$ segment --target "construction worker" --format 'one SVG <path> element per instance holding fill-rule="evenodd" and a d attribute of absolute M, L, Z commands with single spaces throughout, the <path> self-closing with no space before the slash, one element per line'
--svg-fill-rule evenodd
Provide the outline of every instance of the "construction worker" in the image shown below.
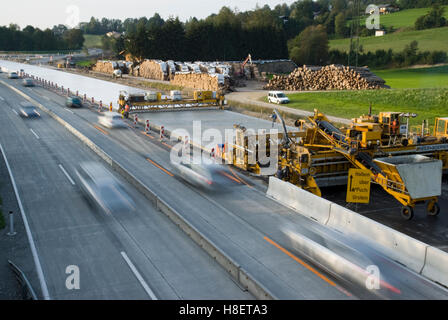
<path fill-rule="evenodd" d="M 391 126 L 391 130 L 392 134 L 397 135 L 399 126 L 398 121 L 397 119 L 394 119 Z"/>
<path fill-rule="evenodd" d="M 130 108 L 128 104 L 126 104 L 124 112 L 124 117 L 127 119 L 129 116 Z"/>

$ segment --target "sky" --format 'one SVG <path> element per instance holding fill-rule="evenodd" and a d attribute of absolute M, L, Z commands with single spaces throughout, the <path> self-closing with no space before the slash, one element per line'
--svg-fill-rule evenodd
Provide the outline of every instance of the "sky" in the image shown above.
<path fill-rule="evenodd" d="M 59 24 L 65 24 L 72 27 L 78 22 L 84 22 L 89 21 L 91 16 L 98 18 L 117 18 L 123 20 L 127 18 L 138 18 L 143 16 L 150 17 L 157 11 L 165 20 L 170 16 L 179 17 L 183 22 L 190 17 L 203 18 L 213 13 L 218 13 L 221 7 L 227 6 L 233 9 L 236 7 L 241 11 L 254 9 L 256 5 L 263 6 L 267 4 L 272 8 L 279 4 L 285 3 L 290 4 L 295 0 L 200 0 L 164 0 L 160 1 L 148 0 L 126 0 L 124 1 L 112 0 L 14 0 L 1 5 L 0 16 L 0 26 L 8 25 L 11 23 L 17 23 L 21 28 L 30 25 L 44 29 Z"/>

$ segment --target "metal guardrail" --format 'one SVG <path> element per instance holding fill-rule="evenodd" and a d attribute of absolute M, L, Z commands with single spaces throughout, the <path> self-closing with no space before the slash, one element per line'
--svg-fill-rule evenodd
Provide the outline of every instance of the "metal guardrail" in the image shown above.
<path fill-rule="evenodd" d="M 22 296 L 24 300 L 39 300 L 34 290 L 31 285 L 26 276 L 21 270 L 21 269 L 8 259 L 8 263 L 10 267 L 10 268 L 13 272 L 21 286 L 22 292 Z"/>

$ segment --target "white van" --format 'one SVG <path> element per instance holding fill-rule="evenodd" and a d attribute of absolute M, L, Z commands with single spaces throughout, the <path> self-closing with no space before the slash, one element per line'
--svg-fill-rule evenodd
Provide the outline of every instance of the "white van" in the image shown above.
<path fill-rule="evenodd" d="M 290 102 L 289 98 L 282 92 L 280 91 L 270 91 L 268 94 L 268 101 L 271 103 L 281 104 L 285 104 Z"/>

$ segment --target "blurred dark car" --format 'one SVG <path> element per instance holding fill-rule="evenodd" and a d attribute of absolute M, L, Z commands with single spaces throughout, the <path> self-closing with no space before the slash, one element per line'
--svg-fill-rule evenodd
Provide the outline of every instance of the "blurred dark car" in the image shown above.
<path fill-rule="evenodd" d="M 34 81 L 32 79 L 26 78 L 27 79 L 23 79 L 22 84 L 23 86 L 28 87 L 34 87 L 35 85 Z"/>
<path fill-rule="evenodd" d="M 134 211 L 135 205 L 130 196 L 126 193 L 122 184 L 101 164 L 94 162 L 85 162 L 80 164 L 80 165 L 76 172 L 78 178 L 80 182 L 80 188 L 91 203 L 102 211 L 108 214 L 120 214 Z"/>
<path fill-rule="evenodd" d="M 30 104 L 24 103 L 22 103 L 21 106 L 20 110 L 19 115 L 24 118 L 38 118 L 40 117 L 40 113 L 38 112 L 36 107 Z"/>
<path fill-rule="evenodd" d="M 68 97 L 66 101 L 66 106 L 72 108 L 81 108 L 83 105 L 81 99 L 81 98 L 73 96 L 72 97 Z"/>

